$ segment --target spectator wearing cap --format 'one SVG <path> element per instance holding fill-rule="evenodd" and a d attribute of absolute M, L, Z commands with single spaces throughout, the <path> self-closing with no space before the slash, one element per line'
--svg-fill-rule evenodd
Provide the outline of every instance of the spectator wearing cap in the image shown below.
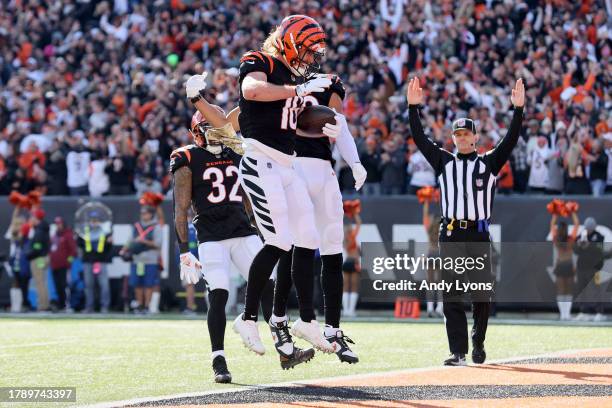
<path fill-rule="evenodd" d="M 47 278 L 49 262 L 48 253 L 49 255 L 49 226 L 45 219 L 45 211 L 39 208 L 32 210 L 29 222 L 32 229 L 29 250 L 27 253 L 27 258 L 30 263 L 30 269 L 36 285 L 37 299 L 37 311 L 49 311 L 49 298 Z"/>
<path fill-rule="evenodd" d="M 83 268 L 83 276 L 85 284 L 85 313 L 93 313 L 95 304 L 95 284 L 97 279 L 100 289 L 100 309 L 102 313 L 108 312 L 111 300 L 110 295 L 110 283 L 106 264 L 112 262 L 112 234 L 103 230 L 101 226 L 99 215 L 95 213 L 90 215 L 90 222 L 85 228 L 84 235 L 77 238 L 77 245 L 81 250 L 81 256 Z"/>
<path fill-rule="evenodd" d="M 50 257 L 50 264 L 56 291 L 57 295 L 57 301 L 55 310 L 60 311 L 65 310 L 67 303 L 66 291 L 68 270 L 70 269 L 73 259 L 77 255 L 76 244 L 73 232 L 71 228 L 65 225 L 65 220 L 61 217 L 54 218 L 55 232 L 51 238 Z"/>

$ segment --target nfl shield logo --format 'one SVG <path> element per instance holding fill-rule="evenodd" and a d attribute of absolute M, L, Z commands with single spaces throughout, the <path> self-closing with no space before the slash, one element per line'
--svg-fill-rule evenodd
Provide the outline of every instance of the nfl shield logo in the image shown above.
<path fill-rule="evenodd" d="M 475 183 L 477 187 L 482 187 L 483 185 L 483 179 L 477 179 L 476 178 Z"/>
<path fill-rule="evenodd" d="M 459 119 L 457 123 L 459 127 L 464 127 L 465 125 L 465 119 Z"/>

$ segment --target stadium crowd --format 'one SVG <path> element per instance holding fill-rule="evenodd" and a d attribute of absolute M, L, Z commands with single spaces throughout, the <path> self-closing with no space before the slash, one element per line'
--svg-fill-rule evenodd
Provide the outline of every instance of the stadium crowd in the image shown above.
<path fill-rule="evenodd" d="M 451 149 L 450 127 L 455 115 L 475 118 L 480 135 L 480 150 L 490 149 L 503 135 L 510 118 L 510 88 L 518 76 L 524 78 L 527 90 L 527 120 L 523 138 L 500 175 L 499 188 L 503 192 L 556 192 L 599 195 L 612 189 L 612 91 L 611 86 L 612 14 L 610 0 L 491 1 L 411 0 L 247 1 L 179 0 L 144 2 L 133 0 L 100 1 L 65 1 L 16 0 L 0 3 L 0 194 L 38 189 L 49 195 L 129 195 L 146 191 L 169 192 L 167 165 L 172 149 L 191 142 L 187 127 L 194 109 L 184 96 L 183 81 L 193 74 L 209 71 L 209 96 L 228 111 L 237 103 L 237 66 L 244 51 L 257 48 L 281 17 L 300 12 L 318 19 L 329 36 L 324 71 L 339 74 L 348 90 L 344 108 L 369 176 L 362 194 L 413 194 L 419 186 L 435 184 L 435 176 L 411 141 L 403 89 L 409 76 L 419 76 L 426 92 L 425 120 L 428 133 L 439 143 Z M 340 160 L 336 164 L 343 191 L 351 193 L 353 183 L 347 165 Z"/>

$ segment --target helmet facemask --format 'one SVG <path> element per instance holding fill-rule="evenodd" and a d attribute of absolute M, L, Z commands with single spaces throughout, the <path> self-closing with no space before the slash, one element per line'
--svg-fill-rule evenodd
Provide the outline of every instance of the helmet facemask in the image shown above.
<path fill-rule="evenodd" d="M 301 45 L 297 47 L 298 55 L 296 59 L 292 62 L 296 65 L 294 68 L 306 81 L 320 72 L 323 59 L 325 56 L 325 48 L 319 43 L 314 46 L 308 47 Z"/>
<path fill-rule="evenodd" d="M 207 150 L 213 154 L 220 154 L 224 145 L 217 140 L 208 137 L 208 132 L 214 128 L 205 122 L 198 122 L 190 131 L 193 137 L 195 144 Z"/>

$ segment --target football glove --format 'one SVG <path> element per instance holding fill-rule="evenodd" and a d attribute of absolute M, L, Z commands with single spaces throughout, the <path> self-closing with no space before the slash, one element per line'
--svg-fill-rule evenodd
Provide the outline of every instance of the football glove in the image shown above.
<path fill-rule="evenodd" d="M 355 182 L 355 189 L 358 191 L 363 185 L 366 180 L 367 175 L 367 171 L 366 170 L 361 163 L 354 163 L 351 167 L 353 178 L 354 176 Z"/>
<path fill-rule="evenodd" d="M 195 75 L 191 76 L 185 83 L 185 87 L 187 98 L 191 99 L 199 97 L 201 91 L 205 90 L 207 85 L 206 80 L 208 73 L 203 71 L 203 74 Z"/>
<path fill-rule="evenodd" d="M 201 276 L 202 270 L 201 264 L 195 256 L 191 252 L 187 252 L 180 255 L 180 279 L 188 284 L 196 284 L 199 280 Z"/>
<path fill-rule="evenodd" d="M 334 118 L 335 118 L 337 124 L 326 123 L 322 130 L 323 134 L 333 139 L 338 138 L 343 131 L 348 128 L 345 116 L 337 112 Z"/>
<path fill-rule="evenodd" d="M 306 82 L 302 84 L 296 86 L 295 90 L 297 96 L 301 97 L 315 92 L 322 92 L 332 84 L 332 80 L 326 76 L 320 76 Z"/>

